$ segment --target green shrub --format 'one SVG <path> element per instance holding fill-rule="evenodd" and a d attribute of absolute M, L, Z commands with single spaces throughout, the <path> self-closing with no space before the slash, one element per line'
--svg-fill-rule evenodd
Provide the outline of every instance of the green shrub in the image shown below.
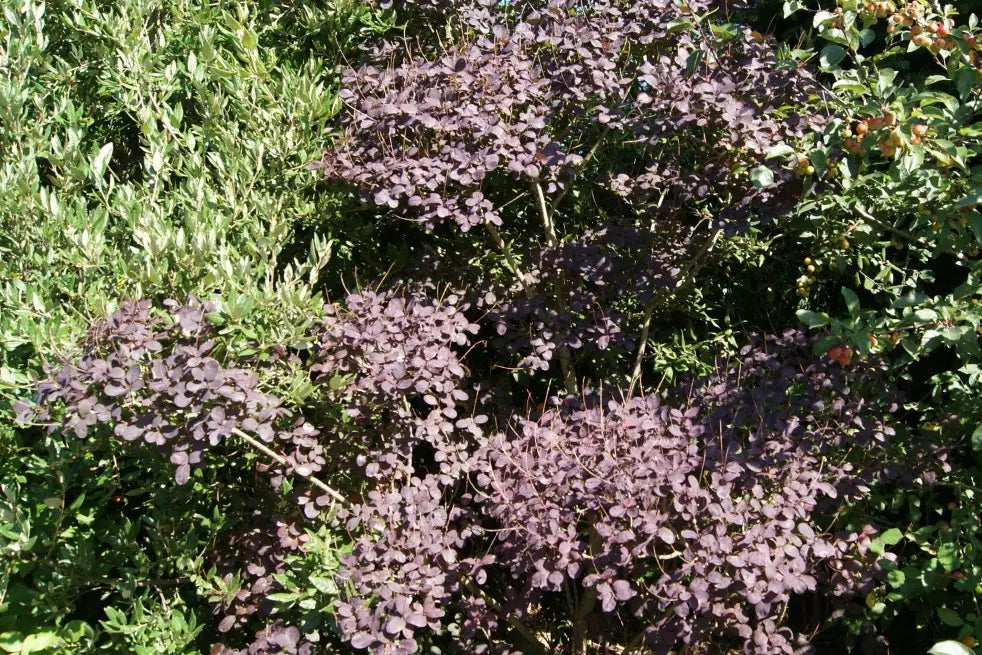
<path fill-rule="evenodd" d="M 306 169 L 330 137 L 329 122 L 339 108 L 334 65 L 366 35 L 391 28 L 390 18 L 347 0 L 295 6 L 273 3 L 161 0 L 117 2 L 16 0 L 5 4 L 0 24 L 0 281 L 0 621 L 0 652 L 48 652 L 191 653 L 214 641 L 204 596 L 197 597 L 192 579 L 208 580 L 210 564 L 201 554 L 244 516 L 234 489 L 215 480 L 251 480 L 250 463 L 229 463 L 185 488 L 172 488 L 165 465 L 127 453 L 105 441 L 82 443 L 59 434 L 11 427 L 10 402 L 25 394 L 44 365 L 73 352 L 92 319 L 106 314 L 126 298 L 214 298 L 219 305 L 220 349 L 226 359 L 265 358 L 276 343 L 302 350 L 309 346 L 311 322 L 323 312 L 321 276 L 328 266 L 343 267 L 350 251 L 338 231 L 338 197 L 318 189 L 318 176 Z M 302 404 L 313 389 L 305 378 L 279 366 L 262 381 L 292 405 Z"/>
<path fill-rule="evenodd" d="M 949 474 L 915 494 L 909 490 L 881 488 L 870 498 L 873 519 L 890 529 L 877 543 L 881 553 L 888 549 L 899 555 L 880 588 L 866 599 L 871 615 L 851 627 L 868 638 L 882 631 L 916 649 L 942 638 L 972 645 L 982 638 L 978 596 L 982 588 L 982 529 L 979 524 L 982 453 L 982 411 L 977 401 L 982 388 L 980 333 L 982 322 L 982 215 L 978 206 L 982 196 L 982 55 L 977 15 L 958 15 L 953 6 L 922 2 L 889 2 L 884 6 L 845 0 L 834 9 L 803 12 L 817 31 L 814 49 L 839 115 L 808 143 L 784 154 L 793 163 L 813 165 L 813 173 L 804 177 L 806 193 L 788 224 L 800 249 L 798 293 L 803 299 L 799 317 L 809 326 L 826 332 L 815 348 L 846 365 L 869 354 L 886 358 L 907 390 L 908 440 L 935 443 L 948 453 Z M 797 11 L 811 3 L 784 2 L 784 16 L 798 18 Z"/>

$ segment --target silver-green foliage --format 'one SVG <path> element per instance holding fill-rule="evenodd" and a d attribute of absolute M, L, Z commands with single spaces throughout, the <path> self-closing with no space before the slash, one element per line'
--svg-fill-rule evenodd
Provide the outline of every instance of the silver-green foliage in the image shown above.
<path fill-rule="evenodd" d="M 316 9 L 240 2 L 217 5 L 193 0 L 160 0 L 107 3 L 90 0 L 44 3 L 37 0 L 16 0 L 6 6 L 0 32 L 0 152 L 0 334 L 0 382 L 5 387 L 23 384 L 39 362 L 76 342 L 90 317 L 104 315 L 121 297 L 218 296 L 240 336 L 264 344 L 302 341 L 309 320 L 322 306 L 314 285 L 331 253 L 331 196 L 312 192 L 317 176 L 305 170 L 329 136 L 328 121 L 338 109 L 334 75 L 328 62 L 353 34 L 385 27 L 364 10 L 342 0 Z M 292 243 L 297 224 L 319 226 L 313 239 Z"/>
<path fill-rule="evenodd" d="M 338 108 L 335 65 L 366 34 L 391 28 L 385 16 L 350 0 L 329 0 L 314 4 L 189 0 L 7 0 L 0 15 L 0 481 L 0 652 L 164 652 L 197 652 L 193 641 L 211 619 L 205 602 L 195 605 L 191 581 L 214 574 L 201 554 L 237 519 L 228 513 L 236 494 L 205 478 L 174 495 L 159 488 L 159 472 L 110 445 L 12 427 L 10 401 L 27 394 L 42 365 L 74 350 L 92 319 L 112 311 L 122 299 L 197 296 L 218 302 L 221 323 L 218 349 L 231 359 L 264 354 L 277 345 L 305 348 L 311 322 L 322 313 L 321 279 L 327 265 L 343 265 L 346 243 L 339 237 L 337 197 L 314 189 L 319 177 L 305 168 L 330 138 L 330 122 Z M 300 404 L 313 391 L 308 379 L 278 366 L 263 380 L 290 404 Z"/>

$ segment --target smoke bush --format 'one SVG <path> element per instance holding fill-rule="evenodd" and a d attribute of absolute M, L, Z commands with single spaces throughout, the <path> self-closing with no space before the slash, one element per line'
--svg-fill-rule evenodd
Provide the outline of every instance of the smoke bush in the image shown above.
<path fill-rule="evenodd" d="M 446 223 L 465 232 L 483 225 L 505 258 L 514 282 L 497 296 L 490 318 L 499 338 L 495 344 L 513 355 L 509 364 L 535 373 L 559 362 L 567 392 L 578 387 L 573 350 L 631 346 L 638 324 L 622 315 L 617 303 L 644 301 L 659 289 L 674 288 L 665 272 L 681 267 L 667 253 L 691 254 L 714 230 L 739 231 L 751 216 L 780 215 L 801 189 L 794 172 L 767 155 L 773 147 L 810 130 L 822 118 L 801 113 L 818 88 L 803 69 L 779 61 L 767 40 L 743 27 L 709 25 L 707 12 L 728 13 L 727 2 L 650 0 L 638 2 L 554 0 L 499 3 L 472 1 L 387 3 L 439 30 L 439 46 L 424 38 L 417 44 L 391 39 L 366 52 L 365 64 L 344 72 L 341 95 L 347 106 L 336 142 L 315 165 L 330 180 L 359 190 L 366 200 L 397 216 L 433 228 Z M 638 260 L 617 236 L 630 229 L 661 261 Z M 634 258 L 642 267 L 617 266 L 621 279 L 599 291 L 603 281 L 590 276 L 619 258 L 622 264 Z M 492 291 L 484 278 L 476 295 Z M 666 239 L 667 226 L 677 233 Z"/>
<path fill-rule="evenodd" d="M 255 641 L 248 648 L 239 650 L 226 647 L 222 644 L 217 644 L 210 650 L 210 655 L 313 655 L 315 645 L 303 637 L 298 627 L 285 625 L 283 621 L 278 620 L 257 632 Z"/>
<path fill-rule="evenodd" d="M 536 262 L 525 271 L 532 293 L 501 291 L 496 303 L 490 308 L 490 318 L 496 334 L 494 345 L 501 353 L 518 355 L 517 368 L 548 370 L 557 350 L 563 346 L 586 352 L 616 348 L 627 350 L 634 346 L 633 326 L 624 308 L 650 302 L 660 293 L 664 293 L 676 283 L 686 256 L 692 257 L 691 244 L 684 238 L 685 230 L 678 224 L 666 221 L 657 232 L 613 224 L 564 241 L 556 247 L 543 249 Z M 561 297 L 558 310 L 555 297 Z"/>
<path fill-rule="evenodd" d="M 299 471 L 303 477 L 319 470 L 324 463 L 316 429 L 301 418 L 295 418 L 276 398 L 257 391 L 258 374 L 245 368 L 225 368 L 212 355 L 214 329 L 204 316 L 216 308 L 208 303 L 181 304 L 168 300 L 169 321 L 151 313 L 150 301 L 125 302 L 115 314 L 91 327 L 80 358 L 49 369 L 52 377 L 39 383 L 38 407 L 21 406 L 22 419 L 38 411 L 40 420 L 51 420 L 50 405 L 61 404 L 60 420 L 50 427 L 68 429 L 82 439 L 102 426 L 111 426 L 113 435 L 125 442 L 147 444 L 163 450 L 175 468 L 175 480 L 182 485 L 189 480 L 192 466 L 200 465 L 206 448 L 218 445 L 239 430 L 255 436 L 259 441 L 287 448 L 283 454 L 288 466 L 273 469 L 272 483 L 277 487 L 283 475 Z"/>
<path fill-rule="evenodd" d="M 316 380 L 327 381 L 333 376 L 345 377 L 339 396 L 352 423 L 346 429 L 346 441 L 358 443 L 366 452 L 359 461 L 368 462 L 364 472 L 370 477 L 412 475 L 413 447 L 423 443 L 432 447 L 445 475 L 457 478 L 466 467 L 456 433 L 478 435 L 485 416 L 467 416 L 465 406 L 470 396 L 462 388 L 466 370 L 454 346 L 465 346 L 479 327 L 465 318 L 466 305 L 452 294 L 440 301 L 431 300 L 419 291 L 408 290 L 402 293 L 391 291 L 381 293 L 366 291 L 348 296 L 346 311 L 331 309 L 325 318 L 318 359 L 311 368 Z"/>
<path fill-rule="evenodd" d="M 668 0 L 638 2 L 551 0 L 547 2 L 506 2 L 409 3 L 458 27 L 456 40 L 436 53 L 390 42 L 371 54 L 373 62 L 344 74 L 342 96 L 350 109 L 343 137 L 318 165 L 327 178 L 355 185 L 378 205 L 407 211 L 428 226 L 450 220 L 465 231 L 480 224 L 502 224 L 502 211 L 487 195 L 486 185 L 500 174 L 514 181 L 520 190 L 539 184 L 558 202 L 599 141 L 630 156 L 608 159 L 602 177 L 639 209 L 657 204 L 662 212 L 711 198 L 724 217 L 740 217 L 752 208 L 776 214 L 793 175 L 766 162 L 767 149 L 806 128 L 806 119 L 789 110 L 815 89 L 798 69 L 778 65 L 770 46 L 745 29 L 715 32 L 700 21 L 699 12 L 724 9 L 724 3 L 706 1 L 683 4 Z M 756 166 L 768 166 L 776 185 L 760 189 L 748 173 Z M 389 55 L 398 59 L 390 68 L 376 65 Z"/>
<path fill-rule="evenodd" d="M 875 570 L 868 552 L 872 528 L 833 530 L 830 518 L 843 501 L 855 497 L 882 471 L 890 429 L 882 422 L 895 405 L 872 365 L 847 371 L 809 355 L 810 342 L 799 333 L 791 332 L 745 349 L 743 362 L 667 395 L 591 403 L 571 400 L 532 419 L 517 419 L 505 430 L 474 442 L 469 485 L 420 474 L 395 491 L 374 491 L 348 524 L 370 528 L 346 561 L 346 577 L 357 593 L 339 609 L 339 626 L 354 646 L 376 653 L 412 653 L 437 624 L 450 633 L 437 636 L 473 653 L 515 648 L 523 652 L 579 652 L 587 642 L 645 643 L 659 653 L 690 643 L 743 643 L 748 653 L 789 653 L 806 642 L 781 623 L 791 597 L 820 589 L 839 597 L 865 590 Z M 552 631 L 547 644 L 536 635 L 541 616 L 564 614 L 565 633 Z"/>
<path fill-rule="evenodd" d="M 346 408 L 346 420 L 328 431 L 353 441 L 361 453 L 358 461 L 375 484 L 357 501 L 336 513 L 356 538 L 340 577 L 349 593 L 337 607 L 337 626 L 352 646 L 376 653 L 410 653 L 431 642 L 467 652 L 581 652 L 590 644 L 645 645 L 664 653 L 684 644 L 742 644 L 748 653 L 788 653 L 807 644 L 782 622 L 793 596 L 820 591 L 840 598 L 866 590 L 876 570 L 868 548 L 873 528 L 835 525 L 831 517 L 878 476 L 887 475 L 888 416 L 897 401 L 875 363 L 856 363 L 848 368 L 810 355 L 811 342 L 797 331 L 762 339 L 744 349 L 741 361 L 659 396 L 568 398 L 535 416 L 509 418 L 501 429 L 485 432 L 486 417 L 476 413 L 460 352 L 477 332 L 456 296 L 433 300 L 420 289 L 357 293 L 326 315 L 313 375 L 331 386 Z M 93 327 L 82 356 L 40 386 L 43 404 L 59 401 L 64 409 L 59 425 L 84 436 L 101 423 L 111 423 L 118 438 L 166 449 L 182 482 L 206 449 L 240 429 L 291 449 L 280 475 L 318 467 L 319 434 L 255 388 L 255 373 L 222 367 L 212 356 L 206 305 L 169 303 L 170 321 L 151 315 L 148 302 L 127 304 L 110 319 Z M 259 522 L 232 533 L 222 569 L 243 578 L 233 598 L 214 597 L 224 632 L 267 613 L 264 601 L 289 555 L 304 549 L 300 529 L 287 521 Z M 309 652 L 295 629 L 274 623 L 246 653 Z M 310 518 L 329 502 L 304 491 L 297 500 Z"/>

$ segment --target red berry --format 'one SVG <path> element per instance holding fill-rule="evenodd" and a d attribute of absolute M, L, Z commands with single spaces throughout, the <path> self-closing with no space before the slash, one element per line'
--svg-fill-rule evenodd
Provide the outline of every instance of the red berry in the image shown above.
<path fill-rule="evenodd" d="M 840 346 L 833 346 L 828 350 L 827 355 L 832 361 L 836 361 L 842 366 L 846 366 L 850 364 L 853 356 L 853 352 L 851 348 L 839 345 Z"/>

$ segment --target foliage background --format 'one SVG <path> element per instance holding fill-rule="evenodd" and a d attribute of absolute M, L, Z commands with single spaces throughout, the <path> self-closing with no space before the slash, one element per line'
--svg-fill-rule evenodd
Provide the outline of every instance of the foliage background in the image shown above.
<path fill-rule="evenodd" d="M 253 453 L 231 444 L 186 486 L 175 486 L 167 462 L 105 439 L 85 443 L 59 433 L 13 425 L 11 404 L 28 393 L 45 364 L 76 353 L 88 324 L 130 298 L 212 298 L 218 301 L 219 352 L 224 362 L 267 361 L 282 347 L 302 355 L 313 349 L 313 325 L 330 299 L 383 278 L 410 281 L 421 275 L 417 264 L 432 255 L 477 264 L 492 277 L 503 272 L 504 260 L 483 241 L 392 219 L 306 168 L 337 135 L 339 68 L 362 57 L 361 45 L 402 25 L 396 13 L 345 0 L 293 4 L 188 0 L 40 2 L 13 0 L 0 19 L 0 431 L 0 650 L 19 653 L 203 653 L 222 638 L 210 601 L 236 595 L 239 580 L 219 574 L 212 555 L 223 538 L 252 519 L 250 499 L 268 494 Z M 978 59 L 964 37 L 979 32 L 967 2 L 947 8 L 922 2 L 924 16 L 950 14 L 957 43 L 944 57 L 909 46 L 909 31 L 886 32 L 887 20 L 848 0 L 839 4 L 856 22 L 836 32 L 832 4 L 762 3 L 741 19 L 777 37 L 787 59 L 810 67 L 834 95 L 834 116 L 823 131 L 774 155 L 801 173 L 801 201 L 789 217 L 722 241 L 694 284 L 655 312 L 643 379 L 654 388 L 691 373 L 707 374 L 754 331 L 779 331 L 800 321 L 826 336 L 818 353 L 881 354 L 907 393 L 902 434 L 948 447 L 952 469 L 940 482 L 912 490 L 880 486 L 856 512 L 883 530 L 877 547 L 898 557 L 859 614 L 822 626 L 822 652 L 885 652 L 884 640 L 923 652 L 942 639 L 970 645 L 982 634 L 979 494 L 982 486 L 979 325 L 980 246 L 982 239 Z M 282 576 L 276 610 L 333 643 L 331 607 L 339 592 L 331 577 L 349 540 L 324 528 Z M 337 413 L 337 404 L 295 363 L 262 368 L 262 387 L 309 416 Z M 886 157 L 873 136 L 860 152 L 844 152 L 847 127 L 892 112 L 903 148 Z M 508 383 L 541 399 L 539 383 L 516 374 Z M 624 365 L 599 356 L 588 365 L 607 372 Z M 914 124 L 928 125 L 928 139 L 912 144 Z M 815 172 L 801 170 L 798 156 L 807 157 Z M 361 482 L 340 476 L 338 483 L 352 489 Z"/>
<path fill-rule="evenodd" d="M 329 122 L 338 109 L 334 66 L 361 38 L 390 26 L 383 18 L 347 0 L 289 7 L 277 3 L 129 2 L 25 2 L 6 3 L 0 25 L 0 272 L 0 466 L 2 470 L 0 600 L 1 647 L 14 652 L 202 653 L 217 637 L 204 600 L 216 584 L 203 557 L 218 536 L 248 514 L 241 501 L 255 491 L 249 464 L 232 456 L 187 487 L 174 487 L 165 464 L 118 451 L 111 443 L 85 444 L 37 429 L 21 430 L 12 425 L 11 402 L 25 395 L 44 364 L 73 353 L 92 319 L 110 312 L 126 298 L 221 297 L 221 348 L 227 358 L 265 358 L 275 345 L 308 348 L 311 321 L 323 311 L 323 283 L 352 268 L 352 234 L 347 234 L 339 196 L 324 192 L 307 167 L 330 137 Z M 307 401 L 313 389 L 304 377 L 284 371 L 269 375 L 262 383 L 294 405 Z"/>

